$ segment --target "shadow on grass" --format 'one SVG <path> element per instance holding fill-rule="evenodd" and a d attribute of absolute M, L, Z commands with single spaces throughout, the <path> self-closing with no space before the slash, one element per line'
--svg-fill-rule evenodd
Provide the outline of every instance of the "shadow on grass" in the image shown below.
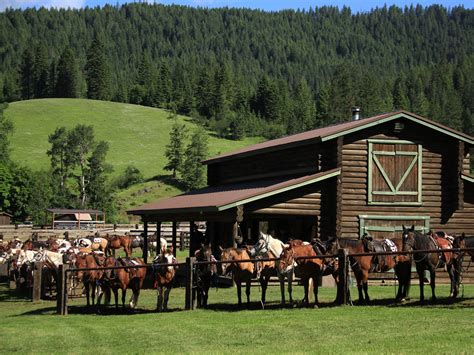
<path fill-rule="evenodd" d="M 399 302 L 393 299 L 374 299 L 369 302 L 369 304 L 363 304 L 359 305 L 357 301 L 354 302 L 354 306 L 369 306 L 367 307 L 378 306 L 407 308 L 414 307 L 421 307 L 452 308 L 472 308 L 474 305 L 474 298 L 468 297 L 462 298 L 439 298 L 434 301 L 428 300 L 421 302 L 417 298 L 412 299 L 408 299 L 404 302 Z"/>
<path fill-rule="evenodd" d="M 31 297 L 30 297 L 28 292 L 26 291 L 15 290 L 5 289 L 1 288 L 3 289 L 0 289 L 0 302 L 26 302 L 31 301 Z"/>

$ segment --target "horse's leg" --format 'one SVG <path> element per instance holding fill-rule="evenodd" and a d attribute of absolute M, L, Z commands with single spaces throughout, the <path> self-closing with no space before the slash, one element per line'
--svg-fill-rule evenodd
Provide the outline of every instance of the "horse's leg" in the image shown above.
<path fill-rule="evenodd" d="M 89 289 L 89 282 L 85 282 L 84 284 L 86 296 L 87 306 L 88 307 L 90 306 Z"/>
<path fill-rule="evenodd" d="M 435 288 L 436 268 L 432 268 L 430 271 L 430 284 L 432 292 L 432 301 L 436 301 Z"/>
<path fill-rule="evenodd" d="M 239 307 L 241 307 L 241 283 L 240 279 L 237 283 L 236 281 L 237 288 L 238 304 Z"/>
<path fill-rule="evenodd" d="M 281 305 L 284 306 L 285 304 L 285 276 L 280 273 L 278 273 L 279 283 L 280 283 L 281 299 Z"/>
<path fill-rule="evenodd" d="M 96 305 L 95 304 L 95 300 L 96 288 L 96 282 L 92 282 L 91 285 L 92 287 L 91 292 L 92 306 Z"/>
<path fill-rule="evenodd" d="M 420 297 L 420 302 L 424 302 L 424 269 L 421 269 L 423 268 L 417 266 L 417 271 L 419 279 Z"/>
<path fill-rule="evenodd" d="M 292 296 L 292 286 L 293 278 L 294 274 L 293 271 L 292 271 L 287 274 L 288 285 L 289 301 L 290 305 L 293 305 L 294 302 Z"/>
<path fill-rule="evenodd" d="M 368 270 L 367 270 L 363 272 L 363 288 L 365 296 L 365 301 L 367 305 L 370 301 L 370 299 L 368 293 Z"/>
<path fill-rule="evenodd" d="M 125 305 L 126 295 L 127 290 L 126 288 L 122 288 L 122 308 L 125 309 Z"/>
<path fill-rule="evenodd" d="M 358 269 L 356 273 L 354 270 L 354 276 L 355 274 L 357 285 L 359 298 L 358 300 L 358 304 L 360 305 L 364 303 L 363 290 L 362 281 L 362 277 L 360 269 L 359 271 Z"/>
<path fill-rule="evenodd" d="M 115 304 L 115 308 L 118 309 L 118 288 L 113 288 L 112 291 L 113 289 Z"/>
<path fill-rule="evenodd" d="M 163 310 L 163 295 L 164 289 L 162 285 L 158 286 L 158 299 L 157 310 L 160 312 L 164 311 Z"/>
<path fill-rule="evenodd" d="M 268 282 L 267 275 L 265 275 L 261 274 L 260 277 L 259 281 L 262 289 L 262 293 L 261 297 L 262 307 L 265 303 L 266 297 L 266 292 L 268 284 Z"/>
<path fill-rule="evenodd" d="M 302 303 L 304 306 L 308 305 L 309 301 L 309 295 L 308 297 L 309 287 L 309 279 L 305 279 L 301 281 L 303 281 L 304 289 L 304 297 L 302 301 Z"/>
<path fill-rule="evenodd" d="M 164 302 L 163 307 L 165 312 L 166 311 L 168 310 L 167 305 L 168 305 L 169 295 L 171 290 L 171 286 L 169 284 L 166 288 L 164 298 Z"/>
<path fill-rule="evenodd" d="M 457 288 L 456 271 L 453 263 L 451 263 L 447 265 L 447 271 L 450 278 L 451 287 L 450 290 L 450 298 L 456 298 L 457 294 Z"/>
<path fill-rule="evenodd" d="M 318 297 L 318 280 L 320 276 L 318 275 L 315 280 L 313 277 L 313 290 L 315 299 L 314 306 L 316 308 L 317 308 L 319 304 Z"/>
<path fill-rule="evenodd" d="M 246 289 L 247 303 L 247 307 L 251 306 L 250 305 L 250 299 L 251 283 L 251 279 L 249 278 L 246 282 Z"/>

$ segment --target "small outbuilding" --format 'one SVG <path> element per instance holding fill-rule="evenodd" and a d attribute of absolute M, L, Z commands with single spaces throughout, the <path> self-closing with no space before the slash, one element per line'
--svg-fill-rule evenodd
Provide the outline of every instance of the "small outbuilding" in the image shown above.
<path fill-rule="evenodd" d="M 0 225 L 7 225 L 11 224 L 11 221 L 12 215 L 6 212 L 0 211 Z"/>
<path fill-rule="evenodd" d="M 101 225 L 105 224 L 105 214 L 103 211 L 90 209 L 47 209 L 47 213 L 48 212 L 52 214 L 52 229 L 70 229 L 77 228 L 75 229 L 88 228 L 95 228 Z"/>
<path fill-rule="evenodd" d="M 207 168 L 208 187 L 132 209 L 127 213 L 141 216 L 146 228 L 148 222 L 177 221 L 207 221 L 207 238 L 215 245 L 232 246 L 236 239 L 255 241 L 259 231 L 269 231 L 282 240 L 290 238 L 308 240 L 314 237 L 324 238 L 332 236 L 357 238 L 367 232 L 378 238 L 399 236 L 403 225 L 414 225 L 419 231 L 442 230 L 451 233 L 474 234 L 474 177 L 470 172 L 470 150 L 474 144 L 473 137 L 407 111 L 398 111 L 350 121 L 257 144 L 203 161 Z"/>

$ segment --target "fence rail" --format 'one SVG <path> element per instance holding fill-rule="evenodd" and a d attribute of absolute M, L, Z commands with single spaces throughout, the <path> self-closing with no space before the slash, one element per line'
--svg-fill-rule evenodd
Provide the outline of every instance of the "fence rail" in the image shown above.
<path fill-rule="evenodd" d="M 195 308 L 195 289 L 193 285 L 194 271 L 195 266 L 203 265 L 220 264 L 258 262 L 277 261 L 281 258 L 258 258 L 239 260 L 228 260 L 224 261 L 220 260 L 212 261 L 196 261 L 196 257 L 187 257 L 185 263 L 164 263 L 148 265 L 114 266 L 108 266 L 93 268 L 71 268 L 66 264 L 58 266 L 57 314 L 64 315 L 68 314 L 67 303 L 68 299 L 67 286 L 67 273 L 71 273 L 81 271 L 95 271 L 137 268 L 151 268 L 172 266 L 177 267 L 185 266 L 186 283 L 185 306 L 185 310 L 191 310 Z M 342 248 L 335 254 L 330 254 L 313 256 L 295 257 L 295 260 L 324 259 L 337 257 L 339 261 L 339 278 L 338 291 L 339 299 L 337 300 L 340 305 L 348 304 L 349 300 L 348 278 L 349 270 L 349 257 L 375 256 L 382 255 L 404 255 L 424 253 L 435 253 L 450 252 L 454 253 L 467 252 L 473 252 L 474 248 L 438 249 L 389 252 L 373 252 L 355 253 L 349 254 L 347 249 Z"/>

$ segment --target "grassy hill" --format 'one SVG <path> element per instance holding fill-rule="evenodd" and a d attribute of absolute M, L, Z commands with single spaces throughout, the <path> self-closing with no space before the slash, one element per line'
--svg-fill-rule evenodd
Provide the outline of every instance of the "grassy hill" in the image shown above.
<path fill-rule="evenodd" d="M 141 170 L 145 177 L 149 178 L 157 175 L 168 174 L 163 168 L 165 164 L 164 149 L 169 140 L 169 131 L 174 121 L 168 118 L 169 113 L 164 110 L 135 105 L 82 99 L 41 99 L 15 102 L 10 104 L 5 112 L 6 117 L 12 120 L 14 124 L 14 132 L 11 138 L 12 159 L 35 170 L 49 167 L 49 158 L 45 152 L 49 149 L 48 136 L 59 126 L 70 128 L 78 124 L 84 124 L 93 125 L 97 140 L 106 140 L 109 144 L 108 162 L 114 166 L 114 175 L 120 174 L 128 165 L 132 164 Z M 257 142 L 257 138 L 248 138 L 241 141 L 235 141 L 220 139 L 210 135 L 209 144 L 211 156 L 236 149 Z M 195 126 L 188 118 L 179 115 L 178 120 L 184 123 L 191 129 Z"/>
<path fill-rule="evenodd" d="M 11 137 L 11 155 L 13 160 L 34 170 L 47 169 L 50 163 L 46 152 L 49 148 L 48 137 L 59 125 L 71 128 L 79 123 L 93 125 L 96 139 L 109 142 L 107 161 L 115 168 L 112 177 L 120 175 L 128 165 L 133 165 L 140 169 L 147 181 L 116 193 L 123 220 L 127 219 L 123 211 L 131 207 L 181 193 L 180 189 L 166 177 L 170 173 L 163 169 L 166 162 L 164 155 L 165 147 L 169 140 L 169 132 L 173 122 L 167 111 L 158 109 L 128 104 L 79 99 L 42 99 L 16 102 L 10 104 L 4 114 L 14 123 L 14 132 Z M 209 140 L 210 156 L 233 150 L 257 142 L 258 138 L 247 138 L 241 141 L 234 141 L 217 138 L 210 133 Z M 178 120 L 192 130 L 195 126 L 188 117 L 178 116 Z"/>

